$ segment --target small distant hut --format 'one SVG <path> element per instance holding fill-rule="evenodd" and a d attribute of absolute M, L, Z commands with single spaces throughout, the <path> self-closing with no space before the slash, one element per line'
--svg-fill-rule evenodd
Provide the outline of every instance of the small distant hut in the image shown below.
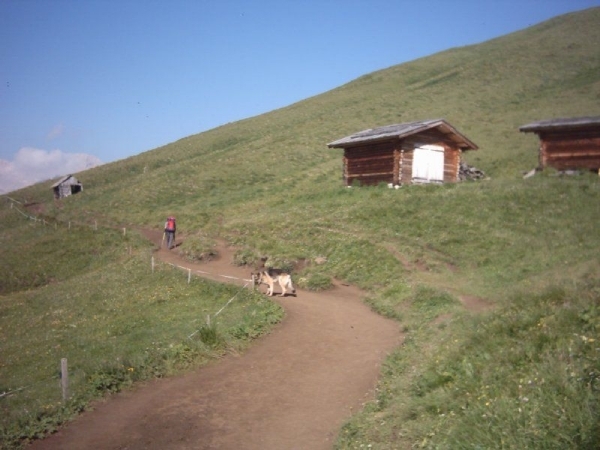
<path fill-rule="evenodd" d="M 600 167 L 600 116 L 592 117 L 561 118 L 531 123 L 520 127 L 519 131 L 536 133 L 540 138 L 539 157 L 539 168 L 552 167 L 558 170 L 587 169 L 598 171 Z"/>
<path fill-rule="evenodd" d="M 51 186 L 53 190 L 55 199 L 63 198 L 80 192 L 83 190 L 83 186 L 79 180 L 72 175 L 67 175 Z"/>
<path fill-rule="evenodd" d="M 344 148 L 343 167 L 343 177 L 345 185 L 350 186 L 356 183 L 363 185 L 376 185 L 382 183 L 395 186 L 419 183 L 442 183 L 459 181 L 459 175 L 462 151 L 475 150 L 479 147 L 443 119 L 420 121 L 389 125 L 362 131 L 326 144 L 330 148 Z"/>

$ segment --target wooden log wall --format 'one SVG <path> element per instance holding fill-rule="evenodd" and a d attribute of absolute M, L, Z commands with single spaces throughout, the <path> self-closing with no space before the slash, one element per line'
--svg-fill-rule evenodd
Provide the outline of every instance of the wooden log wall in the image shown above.
<path fill-rule="evenodd" d="M 552 133 L 544 133 L 540 135 L 541 144 L 540 149 L 540 163 L 542 167 L 552 167 L 558 170 L 575 169 L 585 169 L 598 170 L 600 167 L 600 130 L 594 130 L 568 131 Z"/>
<path fill-rule="evenodd" d="M 392 143 L 383 143 L 345 149 L 344 156 L 345 164 L 345 168 L 344 172 L 346 185 L 352 185 L 355 180 L 359 180 L 362 185 L 376 185 L 380 183 L 394 183 L 394 149 Z"/>
<path fill-rule="evenodd" d="M 444 155 L 444 182 L 456 182 L 459 178 L 458 174 L 459 174 L 461 155 L 461 151 L 458 149 L 450 148 L 446 147 Z"/>
<path fill-rule="evenodd" d="M 412 179 L 413 150 L 415 145 L 430 144 L 444 146 L 444 182 L 455 182 L 459 180 L 459 173 L 461 157 L 461 151 L 453 142 L 449 141 L 447 136 L 436 130 L 431 130 L 408 138 L 402 141 L 398 140 L 348 148 L 344 150 L 343 168 L 344 182 L 349 186 L 358 180 L 361 185 L 376 185 L 381 183 L 404 184 L 412 184 Z"/>
<path fill-rule="evenodd" d="M 432 145 L 436 145 L 444 147 L 444 169 L 443 182 L 457 182 L 459 179 L 459 175 L 461 156 L 461 150 L 452 142 L 448 141 L 447 136 L 434 129 L 408 138 L 402 141 L 403 154 L 401 184 L 412 184 L 412 174 L 413 150 L 415 146 L 426 144 Z"/>
<path fill-rule="evenodd" d="M 402 159 L 401 174 L 400 183 L 404 185 L 412 184 L 412 170 L 413 166 L 414 152 L 410 149 L 402 149 Z"/>

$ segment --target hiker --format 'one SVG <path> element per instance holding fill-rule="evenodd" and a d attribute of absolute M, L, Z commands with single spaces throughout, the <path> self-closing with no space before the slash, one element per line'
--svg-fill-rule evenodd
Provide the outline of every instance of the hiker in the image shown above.
<path fill-rule="evenodd" d="M 165 223 L 163 241 L 165 235 L 167 239 L 167 248 L 170 250 L 174 245 L 176 228 L 176 224 L 175 217 L 169 216 Z"/>

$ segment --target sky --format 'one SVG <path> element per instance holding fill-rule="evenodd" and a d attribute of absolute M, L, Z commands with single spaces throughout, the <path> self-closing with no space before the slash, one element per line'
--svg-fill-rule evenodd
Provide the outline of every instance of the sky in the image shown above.
<path fill-rule="evenodd" d="M 0 0 L 0 194 L 28 185 L 134 155 L 219 126 L 272 111 L 341 86 L 365 74 L 430 55 L 454 47 L 476 44 L 525 28 L 566 13 L 600 6 L 599 0 L 163 0 Z"/>

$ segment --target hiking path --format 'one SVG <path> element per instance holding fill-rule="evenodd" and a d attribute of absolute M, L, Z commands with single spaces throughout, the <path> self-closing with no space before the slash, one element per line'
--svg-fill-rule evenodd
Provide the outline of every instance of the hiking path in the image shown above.
<path fill-rule="evenodd" d="M 382 363 L 387 355 L 403 341 L 399 323 L 376 314 L 361 301 L 362 292 L 355 287 L 336 283 L 333 288 L 322 292 L 297 290 L 297 296 L 273 297 L 285 310 L 285 318 L 268 334 L 258 339 L 243 354 L 233 354 L 183 375 L 144 382 L 127 391 L 108 396 L 52 435 L 29 445 L 30 450 L 71 450 L 75 449 L 114 450 L 216 449 L 223 450 L 325 450 L 331 449 L 344 422 L 373 398 Z M 159 260 L 193 270 L 208 279 L 245 285 L 250 276 L 249 269 L 233 265 L 233 250 L 221 242 L 217 248 L 217 257 L 209 262 L 194 263 L 179 257 L 174 250 L 159 249 L 154 254 Z M 142 230 L 159 247 L 163 232 Z"/>

